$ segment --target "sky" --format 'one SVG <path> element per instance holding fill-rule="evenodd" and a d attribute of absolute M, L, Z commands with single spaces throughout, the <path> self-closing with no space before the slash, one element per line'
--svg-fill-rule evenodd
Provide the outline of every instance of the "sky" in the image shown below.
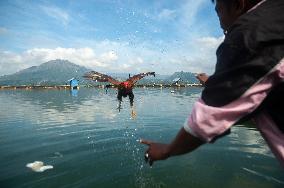
<path fill-rule="evenodd" d="M 61 59 L 68 60 L 73 63 L 104 73 L 136 73 L 150 71 L 154 71 L 158 74 L 166 75 L 179 71 L 213 73 L 216 61 L 216 50 L 224 38 L 223 33 L 219 25 L 219 21 L 214 9 L 214 4 L 209 0 L 6 0 L 0 2 L 0 75 L 7 75 L 32 66 L 37 66 L 50 60 Z"/>

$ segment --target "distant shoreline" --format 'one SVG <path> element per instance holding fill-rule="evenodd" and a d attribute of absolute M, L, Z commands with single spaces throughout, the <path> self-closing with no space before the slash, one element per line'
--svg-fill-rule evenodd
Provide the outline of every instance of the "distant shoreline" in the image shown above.
<path fill-rule="evenodd" d="M 19 86 L 0 86 L 0 90 L 11 90 L 22 89 L 26 90 L 41 89 L 49 89 L 68 90 L 72 89 L 70 85 L 60 85 L 50 86 L 36 85 L 32 86 L 28 85 L 21 85 Z M 160 88 L 179 87 L 202 87 L 202 84 L 198 84 L 195 83 L 191 84 L 141 84 L 135 85 L 135 87 L 142 88 L 150 88 L 148 87 Z M 81 85 L 78 87 L 85 88 L 106 88 L 106 85 Z M 110 86 L 111 88 L 115 88 L 115 86 Z"/>

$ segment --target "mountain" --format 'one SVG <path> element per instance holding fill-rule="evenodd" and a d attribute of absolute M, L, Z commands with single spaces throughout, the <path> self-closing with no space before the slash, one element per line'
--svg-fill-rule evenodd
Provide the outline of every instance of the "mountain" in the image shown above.
<path fill-rule="evenodd" d="M 199 82 L 195 76 L 195 74 L 190 72 L 186 72 L 180 71 L 182 72 L 175 72 L 174 74 L 167 78 L 168 81 L 172 81 L 176 79 L 180 78 L 180 81 L 178 82 L 185 83 L 199 83 Z"/>
<path fill-rule="evenodd" d="M 0 78 L 0 85 L 10 85 L 14 86 L 25 85 L 62 85 L 67 83 L 69 79 L 74 78 L 78 79 L 80 85 L 88 84 L 97 85 L 103 84 L 85 80 L 82 78 L 83 74 L 91 70 L 81 66 L 77 65 L 66 60 L 53 60 L 42 64 L 39 66 L 33 66 L 29 68 L 20 71 L 14 74 L 2 76 Z M 156 77 L 148 76 L 140 80 L 137 84 L 170 84 L 174 83 L 174 80 L 180 78 L 179 83 L 199 83 L 194 74 L 190 72 L 176 72 L 172 75 L 162 75 L 156 74 Z M 106 73 L 118 80 L 126 80 L 130 74 L 127 73 Z M 134 74 L 131 74 L 132 77 Z"/>
<path fill-rule="evenodd" d="M 20 71 L 14 74 L 2 76 L 0 78 L 0 85 L 15 85 L 13 86 L 22 85 L 58 85 L 65 84 L 67 83 L 69 79 L 73 78 L 82 79 L 82 75 L 86 72 L 90 70 L 82 66 L 77 65 L 72 63 L 67 60 L 53 60 L 42 64 L 39 66 L 33 66 L 29 68 Z"/>

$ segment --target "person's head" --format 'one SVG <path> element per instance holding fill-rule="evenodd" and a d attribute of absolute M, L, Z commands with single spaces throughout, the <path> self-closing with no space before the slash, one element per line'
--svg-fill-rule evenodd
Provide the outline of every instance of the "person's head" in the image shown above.
<path fill-rule="evenodd" d="M 226 32 L 229 28 L 237 19 L 239 17 L 245 13 L 251 8 L 259 2 L 262 0 L 211 0 L 212 2 L 216 4 L 215 7 L 216 12 L 219 18 L 221 28 Z"/>

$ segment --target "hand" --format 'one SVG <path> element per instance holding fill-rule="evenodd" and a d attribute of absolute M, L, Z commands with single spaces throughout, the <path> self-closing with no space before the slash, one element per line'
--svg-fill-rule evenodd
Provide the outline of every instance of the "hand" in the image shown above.
<path fill-rule="evenodd" d="M 151 166 L 152 166 L 154 161 L 160 160 L 164 160 L 168 158 L 169 156 L 169 144 L 156 143 L 151 141 L 141 139 L 140 142 L 141 143 L 149 146 L 145 153 L 145 161 L 150 163 L 148 164 Z"/>
<path fill-rule="evenodd" d="M 196 77 L 203 86 L 208 79 L 208 75 L 205 73 L 200 73 L 196 75 Z"/>

